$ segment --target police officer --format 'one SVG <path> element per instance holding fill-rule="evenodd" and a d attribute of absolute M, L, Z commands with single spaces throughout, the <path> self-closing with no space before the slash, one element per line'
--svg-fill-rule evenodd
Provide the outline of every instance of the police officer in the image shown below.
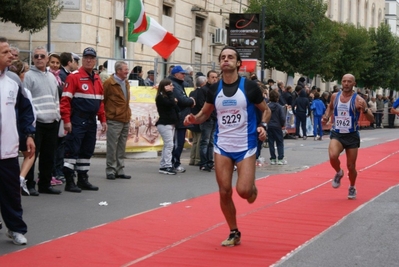
<path fill-rule="evenodd" d="M 80 193 L 83 190 L 91 190 L 96 191 L 100 188 L 89 183 L 87 173 L 90 167 L 90 160 L 93 154 L 95 148 L 97 128 L 96 119 L 96 114 L 101 124 L 103 134 L 107 129 L 103 100 L 103 89 L 101 81 L 99 77 L 93 70 L 96 63 L 96 52 L 92 47 L 87 47 L 83 52 L 82 67 L 70 74 L 67 78 L 61 101 L 61 115 L 64 122 L 64 128 L 67 133 L 65 140 L 64 166 L 63 171 L 66 180 L 65 191 Z M 74 181 L 74 170 L 76 170 L 78 175 L 78 180 L 76 185 Z"/>

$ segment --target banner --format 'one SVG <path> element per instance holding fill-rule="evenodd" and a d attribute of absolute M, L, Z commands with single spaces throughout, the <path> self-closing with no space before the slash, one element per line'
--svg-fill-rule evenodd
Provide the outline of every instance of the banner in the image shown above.
<path fill-rule="evenodd" d="M 229 19 L 229 45 L 235 47 L 240 54 L 242 59 L 259 59 L 259 55 L 260 47 L 259 48 L 260 31 L 259 14 L 230 14 Z"/>

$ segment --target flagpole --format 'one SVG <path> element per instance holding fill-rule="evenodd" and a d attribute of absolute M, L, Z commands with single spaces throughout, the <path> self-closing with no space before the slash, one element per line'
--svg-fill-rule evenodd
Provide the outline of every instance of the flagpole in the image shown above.
<path fill-rule="evenodd" d="M 126 14 L 126 1 L 128 0 L 124 0 L 124 6 L 123 23 L 123 29 L 122 46 L 122 58 L 125 59 L 127 58 L 126 54 L 127 50 L 126 45 Z"/>

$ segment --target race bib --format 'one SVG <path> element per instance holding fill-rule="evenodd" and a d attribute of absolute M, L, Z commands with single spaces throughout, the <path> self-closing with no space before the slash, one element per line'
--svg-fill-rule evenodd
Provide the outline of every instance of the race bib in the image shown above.
<path fill-rule="evenodd" d="M 348 133 L 352 126 L 351 121 L 351 117 L 349 116 L 336 116 L 335 119 L 335 129 L 339 130 L 340 133 Z"/>

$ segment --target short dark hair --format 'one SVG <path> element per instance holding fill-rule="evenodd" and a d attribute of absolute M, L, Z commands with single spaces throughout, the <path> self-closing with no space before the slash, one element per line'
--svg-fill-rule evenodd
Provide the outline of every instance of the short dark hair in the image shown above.
<path fill-rule="evenodd" d="M 272 102 L 277 102 L 279 97 L 279 93 L 275 90 L 271 90 L 269 93 L 269 100 Z"/>
<path fill-rule="evenodd" d="M 102 65 L 105 67 L 103 68 L 107 68 L 108 64 L 108 60 L 106 60 Z"/>
<path fill-rule="evenodd" d="M 238 62 L 239 60 L 241 64 L 242 62 L 242 60 L 240 55 L 238 51 L 235 47 L 229 46 L 225 46 L 221 51 L 218 58 L 220 63 L 221 58 L 221 55 L 224 50 L 229 49 L 235 51 L 237 59 Z M 240 69 L 241 65 L 240 63 L 240 66 L 237 67 L 237 72 Z"/>
<path fill-rule="evenodd" d="M 67 66 L 68 64 L 68 62 L 72 62 L 73 61 L 72 54 L 73 53 L 68 52 L 64 52 L 60 54 L 60 62 L 62 66 Z"/>
<path fill-rule="evenodd" d="M 142 66 L 135 66 L 133 69 L 133 73 L 136 73 L 137 74 L 142 72 Z"/>

